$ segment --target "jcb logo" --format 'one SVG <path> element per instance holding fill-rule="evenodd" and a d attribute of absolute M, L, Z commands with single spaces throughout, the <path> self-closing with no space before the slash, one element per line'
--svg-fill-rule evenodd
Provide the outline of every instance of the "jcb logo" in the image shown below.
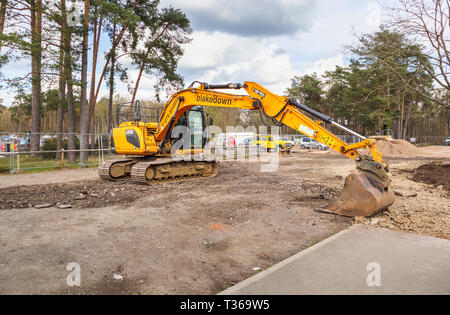
<path fill-rule="evenodd" d="M 255 88 L 254 91 L 254 92 L 260 96 L 262 97 L 260 98 L 265 98 L 266 94 L 259 90 Z"/>

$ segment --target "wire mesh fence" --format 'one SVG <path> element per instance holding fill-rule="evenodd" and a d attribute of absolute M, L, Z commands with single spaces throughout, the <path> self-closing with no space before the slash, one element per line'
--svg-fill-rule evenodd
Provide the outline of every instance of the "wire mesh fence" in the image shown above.
<path fill-rule="evenodd" d="M 109 134 L 89 134 L 82 137 L 81 134 L 59 133 L 40 133 L 40 139 L 39 150 L 31 150 L 31 133 L 6 133 L 4 132 L 0 134 L 0 173 L 14 173 L 22 171 L 32 172 L 49 169 L 87 167 L 96 166 L 108 159 L 114 158 L 116 156 L 110 152 L 109 145 Z M 68 143 L 69 137 L 72 137 L 75 148 L 68 150 Z M 84 147 L 83 142 L 87 139 L 90 141 L 87 149 L 80 149 Z M 59 137 L 61 146 L 57 145 Z"/>
<path fill-rule="evenodd" d="M 84 135 L 84 137 L 77 133 L 72 134 L 66 133 L 40 133 L 40 143 L 38 151 L 32 151 L 30 143 L 31 133 L 14 133 L 0 132 L 0 173 L 14 173 L 23 171 L 30 172 L 35 172 L 41 170 L 64 168 L 90 167 L 97 166 L 106 160 L 122 157 L 112 153 L 109 148 L 109 134 L 101 133 Z M 220 147 L 216 153 L 224 156 L 226 160 L 241 155 L 245 156 L 252 155 L 253 151 L 249 150 L 248 146 L 228 148 L 229 147 Z M 446 136 L 419 136 L 407 140 L 418 146 L 441 145 L 445 145 Z M 347 143 L 351 144 L 361 141 L 357 138 L 350 135 L 337 135 Z M 291 140 L 296 144 L 301 137 L 297 135 L 288 135 L 285 137 Z M 68 138 L 73 136 L 75 149 L 68 150 Z M 83 141 L 89 141 L 88 149 L 79 149 L 84 147 Z M 57 143 L 58 137 L 62 143 L 59 150 Z"/>

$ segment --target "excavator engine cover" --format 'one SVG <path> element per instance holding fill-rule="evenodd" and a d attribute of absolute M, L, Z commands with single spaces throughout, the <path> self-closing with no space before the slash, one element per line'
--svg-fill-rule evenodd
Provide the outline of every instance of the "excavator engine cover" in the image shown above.
<path fill-rule="evenodd" d="M 378 213 L 393 204 L 394 200 L 394 194 L 389 185 L 390 184 L 382 181 L 374 175 L 368 172 L 358 171 L 351 174 L 346 177 L 343 190 L 338 198 L 322 209 L 317 209 L 318 212 L 332 213 L 344 216 L 354 217 L 359 216 L 366 217 Z"/>

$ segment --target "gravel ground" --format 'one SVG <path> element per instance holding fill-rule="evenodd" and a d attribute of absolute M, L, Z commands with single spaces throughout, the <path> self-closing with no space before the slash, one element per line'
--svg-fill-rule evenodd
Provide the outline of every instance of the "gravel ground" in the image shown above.
<path fill-rule="evenodd" d="M 74 183 L 70 177 L 49 178 L 49 173 L 33 174 L 33 181 L 26 181 L 26 175 L 20 178 L 27 186 L 11 186 L 0 190 L 0 293 L 26 293 L 89 294 L 93 293 L 120 294 L 214 294 L 244 279 L 357 222 L 450 239 L 448 191 L 434 183 L 414 182 L 415 169 L 438 159 L 437 164 L 449 163 L 449 151 L 439 151 L 441 155 L 414 158 L 389 157 L 392 173 L 392 186 L 398 195 L 394 204 L 386 211 L 371 218 L 346 218 L 313 212 L 313 208 L 324 206 L 339 193 L 346 175 L 354 169 L 354 163 L 332 152 L 296 153 L 289 157 L 282 157 L 278 171 L 264 174 L 255 163 L 221 162 L 219 175 L 211 179 L 164 184 L 160 186 L 144 186 L 125 183 L 103 182 L 80 170 Z M 82 285 L 78 289 L 66 286 L 67 265 L 72 261 L 81 265 Z M 10 175 L 14 183 L 16 175 Z M 124 279 L 115 279 L 119 274 Z"/>

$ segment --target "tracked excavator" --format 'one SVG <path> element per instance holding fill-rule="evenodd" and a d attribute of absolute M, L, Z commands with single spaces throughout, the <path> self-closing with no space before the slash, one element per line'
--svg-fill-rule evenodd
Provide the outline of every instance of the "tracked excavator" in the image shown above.
<path fill-rule="evenodd" d="M 390 187 L 389 167 L 376 147 L 376 142 L 361 135 L 336 122 L 331 118 L 308 107 L 293 99 L 276 95 L 257 83 L 251 82 L 214 85 L 196 81 L 188 88 L 173 94 L 164 106 L 157 122 L 142 122 L 139 112 L 135 110 L 133 119 L 123 122 L 117 127 L 112 129 L 110 137 L 110 147 L 112 151 L 127 158 L 108 161 L 99 166 L 99 174 L 102 179 L 112 181 L 125 178 L 137 183 L 152 185 L 167 181 L 188 180 L 215 176 L 218 172 L 218 163 L 207 155 L 189 161 L 174 158 L 173 149 L 176 142 L 180 140 L 172 131 L 177 126 L 184 126 L 192 132 L 193 146 L 187 153 L 202 155 L 206 139 L 194 140 L 194 130 L 203 130 L 213 122 L 207 120 L 203 107 L 239 108 L 249 110 L 260 111 L 261 115 L 279 125 L 285 125 L 321 143 L 355 161 L 357 170 L 346 177 L 344 187 L 339 197 L 328 205 L 318 211 L 346 216 L 370 216 L 385 209 L 394 202 L 394 194 Z M 354 144 L 348 144 L 331 132 L 330 125 L 362 140 Z M 225 90 L 242 90 L 246 91 L 247 95 L 223 92 Z"/>

